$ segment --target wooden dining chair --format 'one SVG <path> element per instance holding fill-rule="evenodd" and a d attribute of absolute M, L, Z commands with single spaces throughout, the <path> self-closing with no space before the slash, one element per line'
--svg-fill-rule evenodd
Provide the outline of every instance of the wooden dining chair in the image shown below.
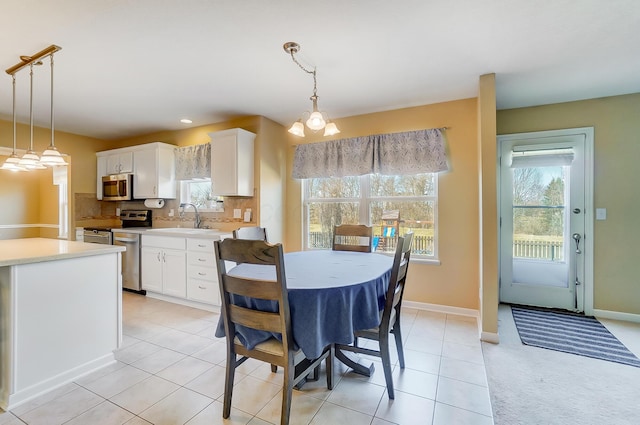
<path fill-rule="evenodd" d="M 372 227 L 364 225 L 341 224 L 343 225 L 334 226 L 334 230 L 332 244 L 332 249 L 339 251 L 347 251 L 368 252 L 372 252 Z"/>
<path fill-rule="evenodd" d="M 337 349 L 376 356 L 381 358 L 386 382 L 389 399 L 394 399 L 394 393 L 389 346 L 389 333 L 394 334 L 400 367 L 404 369 L 405 365 L 400 322 L 401 307 L 409 262 L 413 237 L 413 232 L 408 232 L 403 237 L 399 236 L 394 258 L 389 285 L 386 295 L 386 299 L 379 326 L 373 329 L 364 330 L 354 332 L 354 345 L 338 345 Z M 358 338 L 362 338 L 377 341 L 379 346 L 379 350 L 375 350 L 358 346 Z"/>
<path fill-rule="evenodd" d="M 283 250 L 281 244 L 271 245 L 262 240 L 229 239 L 214 242 L 222 301 L 222 313 L 227 346 L 227 355 L 223 412 L 223 418 L 228 418 L 230 414 L 235 371 L 237 367 L 249 358 L 260 360 L 275 366 L 280 366 L 284 369 L 281 421 L 281 425 L 288 425 L 289 419 L 293 387 L 319 368 L 322 360 L 326 360 L 327 387 L 333 389 L 333 345 L 326 347 L 321 356 L 312 360 L 306 359 L 302 351 L 294 349 L 291 320 L 285 274 Z M 253 264 L 273 266 L 275 280 L 266 280 L 239 277 L 227 274 L 225 260 L 239 264 Z M 243 345 L 237 332 L 237 326 L 278 334 L 281 338 L 273 337 L 250 348 Z M 277 308 L 262 308 L 258 305 L 271 304 L 267 301 L 277 302 Z M 244 306 L 247 297 L 253 299 L 250 309 Z"/>
<path fill-rule="evenodd" d="M 261 227 L 257 226 L 251 226 L 249 227 L 243 227 L 233 230 L 233 238 L 237 239 L 260 240 L 267 241 L 267 235 L 266 228 Z"/>

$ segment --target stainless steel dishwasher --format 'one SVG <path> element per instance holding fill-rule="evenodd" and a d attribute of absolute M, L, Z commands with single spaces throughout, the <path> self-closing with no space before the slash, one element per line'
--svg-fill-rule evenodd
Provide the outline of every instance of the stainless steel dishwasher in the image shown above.
<path fill-rule="evenodd" d="M 123 288 L 142 293 L 146 292 L 141 290 L 140 271 L 140 233 L 127 232 L 126 230 L 119 231 L 113 230 L 113 245 L 126 246 L 126 251 L 122 253 L 122 284 Z"/>

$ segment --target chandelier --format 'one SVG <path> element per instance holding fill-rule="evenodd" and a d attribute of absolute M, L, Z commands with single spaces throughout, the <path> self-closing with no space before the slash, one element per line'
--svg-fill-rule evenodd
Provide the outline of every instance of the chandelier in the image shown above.
<path fill-rule="evenodd" d="M 43 169 L 47 166 L 60 165 L 67 165 L 62 155 L 55 146 L 54 141 L 55 137 L 54 124 L 54 98 L 53 94 L 54 82 L 54 53 L 62 49 L 58 46 L 52 45 L 45 49 L 31 56 L 20 56 L 21 62 L 6 70 L 6 73 L 12 76 L 13 94 L 13 149 L 12 153 L 6 161 L 1 165 L 0 169 L 16 171 L 26 171 L 36 169 Z M 33 66 L 42 64 L 42 58 L 50 57 L 50 75 L 51 79 L 50 90 L 50 125 L 51 135 L 50 144 L 40 157 L 34 150 L 33 141 Z M 29 116 L 30 138 L 29 150 L 20 158 L 16 152 L 16 73 L 28 66 L 29 67 L 30 81 Z"/>
<path fill-rule="evenodd" d="M 329 120 L 324 118 L 323 114 L 318 110 L 317 102 L 318 98 L 317 93 L 317 86 L 316 69 L 310 70 L 306 69 L 295 57 L 295 53 L 299 52 L 300 48 L 299 44 L 295 42 L 288 42 L 283 45 L 284 50 L 289 54 L 294 62 L 304 71 L 309 74 L 312 74 L 314 83 L 312 96 L 310 97 L 313 109 L 306 121 L 306 126 L 313 131 L 318 131 L 324 129 L 324 136 L 334 135 L 340 132 L 335 123 Z M 297 136 L 304 137 L 304 126 L 301 118 L 294 123 L 288 131 Z"/>

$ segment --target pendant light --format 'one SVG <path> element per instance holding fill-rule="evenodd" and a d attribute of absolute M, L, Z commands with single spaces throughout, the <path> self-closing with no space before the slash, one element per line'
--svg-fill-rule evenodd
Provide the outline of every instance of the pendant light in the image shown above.
<path fill-rule="evenodd" d="M 294 54 L 299 52 L 300 48 L 299 44 L 295 42 L 288 42 L 283 45 L 284 50 L 289 54 L 294 62 L 304 71 L 309 74 L 312 74 L 314 83 L 312 96 L 309 98 L 312 102 L 312 111 L 309 117 L 306 121 L 306 126 L 315 132 L 324 129 L 324 136 L 328 136 L 340 133 L 340 131 L 334 123 L 329 120 L 324 118 L 323 114 L 318 109 L 317 102 L 318 98 L 317 93 L 317 76 L 315 67 L 312 71 L 307 69 L 297 61 Z M 304 130 L 304 126 L 302 123 L 302 119 L 300 119 L 294 123 L 288 131 L 293 134 L 300 137 L 305 137 Z"/>
<path fill-rule="evenodd" d="M 30 141 L 29 150 L 24 154 L 20 160 L 19 165 L 24 167 L 28 169 L 41 169 L 46 167 L 39 164 L 40 157 L 36 153 L 33 148 L 33 62 L 29 65 L 30 67 L 30 98 L 29 102 L 30 126 Z"/>
<path fill-rule="evenodd" d="M 0 169 L 14 171 L 25 171 L 25 168 L 19 165 L 20 159 L 16 152 L 16 79 L 15 75 L 16 74 L 12 75 L 13 95 L 13 147 L 12 154 L 8 157 L 0 168 Z"/>
<path fill-rule="evenodd" d="M 53 90 L 54 86 L 54 55 L 50 54 L 50 70 L 51 82 L 50 86 L 51 94 L 50 98 L 51 102 L 50 111 L 51 143 L 47 149 L 43 153 L 40 159 L 40 164 L 48 166 L 61 165 L 67 165 L 67 164 L 62 156 L 55 146 L 54 141 L 55 136 L 54 127 L 54 94 Z"/>

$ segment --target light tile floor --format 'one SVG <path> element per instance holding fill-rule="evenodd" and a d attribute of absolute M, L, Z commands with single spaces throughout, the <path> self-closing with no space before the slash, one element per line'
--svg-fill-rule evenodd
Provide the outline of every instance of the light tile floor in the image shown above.
<path fill-rule="evenodd" d="M 220 315 L 129 293 L 124 293 L 123 347 L 116 352 L 117 363 L 88 375 L 7 412 L 0 411 L 0 425 L 39 424 L 107 425 L 124 424 L 188 425 L 243 424 L 256 425 L 279 424 L 282 377 L 281 373 L 272 374 L 269 365 L 253 360 L 246 361 L 237 371 L 231 418 L 222 420 L 222 400 L 224 389 L 225 341 L 214 337 L 214 329 Z M 493 424 L 492 413 L 480 342 L 475 318 L 428 312 L 405 308 L 402 314 L 406 368 L 400 370 L 393 346 L 395 400 L 388 400 L 381 363 L 375 358 L 362 356 L 361 361 L 375 361 L 375 373 L 369 378 L 355 374 L 336 360 L 333 391 L 327 390 L 325 376 L 316 382 L 307 383 L 300 391 L 294 391 L 291 413 L 291 424 L 408 425 Z"/>

